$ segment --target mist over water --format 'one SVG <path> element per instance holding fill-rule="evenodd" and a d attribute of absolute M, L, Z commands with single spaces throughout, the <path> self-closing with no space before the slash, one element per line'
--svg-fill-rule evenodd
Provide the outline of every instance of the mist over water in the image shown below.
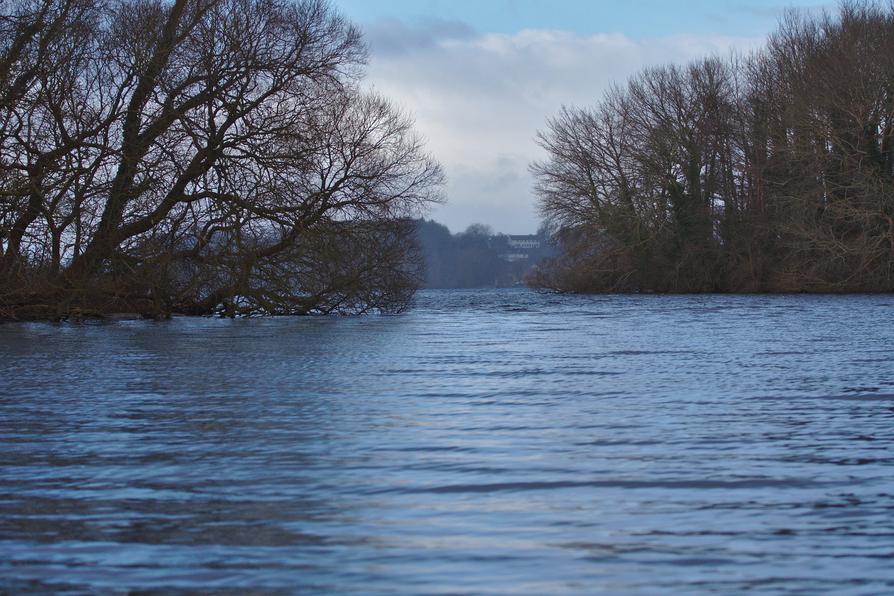
<path fill-rule="evenodd" d="M 412 311 L 393 317 L 226 320 L 205 318 L 107 324 L 6 324 L 0 333 L 0 591 L 149 589 L 432 593 L 654 591 L 829 591 L 874 594 L 894 589 L 894 477 L 891 464 L 894 416 L 894 298 L 887 296 L 558 296 L 521 290 L 421 292 Z"/>

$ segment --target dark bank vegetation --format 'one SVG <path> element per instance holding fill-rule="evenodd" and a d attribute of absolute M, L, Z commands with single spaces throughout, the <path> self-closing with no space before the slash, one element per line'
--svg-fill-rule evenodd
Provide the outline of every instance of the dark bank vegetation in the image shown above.
<path fill-rule="evenodd" d="M 413 221 L 436 196 L 443 175 L 413 132 L 410 121 L 384 99 L 358 90 L 366 52 L 358 31 L 321 0 L 13 0 L 0 7 L 0 320 L 130 312 L 148 315 L 226 313 L 298 314 L 402 309 L 420 280 Z"/>
<path fill-rule="evenodd" d="M 702 60 L 688 65 L 651 68 L 609 92 L 595 108 L 565 108 L 538 138 L 550 157 L 533 165 L 542 212 L 562 248 L 562 256 L 539 268 L 531 283 L 567 291 L 744 292 L 888 292 L 894 290 L 894 5 L 847 3 L 833 16 L 787 15 L 763 49 L 748 57 Z"/>

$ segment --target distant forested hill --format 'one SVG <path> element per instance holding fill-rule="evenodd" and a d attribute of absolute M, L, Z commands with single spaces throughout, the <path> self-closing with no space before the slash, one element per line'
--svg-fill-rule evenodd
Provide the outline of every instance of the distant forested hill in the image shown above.
<path fill-rule="evenodd" d="M 429 288 L 458 288 L 503 287 L 521 284 L 526 274 L 543 258 L 552 254 L 552 248 L 546 237 L 540 234 L 520 236 L 494 234 L 488 226 L 477 224 L 470 226 L 464 233 L 452 234 L 446 226 L 433 221 L 419 220 L 417 224 L 417 235 L 426 266 L 426 274 L 423 286 Z"/>

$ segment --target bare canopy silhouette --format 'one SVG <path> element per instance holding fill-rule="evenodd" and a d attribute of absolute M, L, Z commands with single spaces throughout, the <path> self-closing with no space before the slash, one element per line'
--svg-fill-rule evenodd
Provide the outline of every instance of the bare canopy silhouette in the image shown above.
<path fill-rule="evenodd" d="M 571 291 L 747 292 L 768 291 L 894 291 L 894 7 L 868 3 L 844 3 L 836 16 L 789 13 L 761 51 L 744 58 L 704 60 L 687 65 L 649 69 L 608 93 L 595 108 L 567 108 L 554 118 L 538 139 L 550 158 L 533 166 L 542 212 L 563 248 L 563 255 L 540 268 L 530 281 L 535 285 Z"/>
<path fill-rule="evenodd" d="M 128 311 L 158 316 L 173 312 L 293 314 L 403 309 L 418 281 L 418 258 L 412 243 L 413 219 L 438 198 L 443 173 L 412 130 L 412 121 L 381 97 L 358 90 L 366 52 L 359 32 L 321 0 L 119 0 L 19 0 L 3 3 L 0 30 L 0 319 Z"/>

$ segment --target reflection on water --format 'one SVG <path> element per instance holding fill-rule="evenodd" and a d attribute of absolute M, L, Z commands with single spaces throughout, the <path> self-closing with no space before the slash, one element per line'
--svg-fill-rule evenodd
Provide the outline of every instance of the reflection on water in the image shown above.
<path fill-rule="evenodd" d="M 12 324 L 0 328 L 0 591 L 144 589 L 406 592 L 780 591 L 880 593 L 894 590 L 894 477 L 891 472 L 894 413 L 894 297 L 564 297 L 514 291 L 421 293 L 415 311 L 396 317 L 237 320 L 189 319 L 92 325 Z"/>

